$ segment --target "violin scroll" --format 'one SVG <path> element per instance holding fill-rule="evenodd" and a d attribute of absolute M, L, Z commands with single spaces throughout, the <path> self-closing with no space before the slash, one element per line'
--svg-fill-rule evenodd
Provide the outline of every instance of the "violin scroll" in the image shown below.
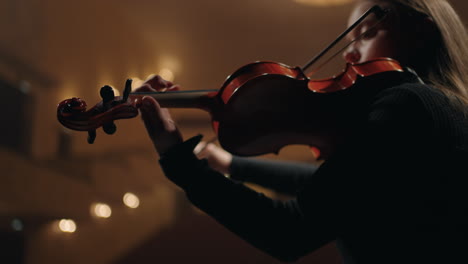
<path fill-rule="evenodd" d="M 132 118 L 138 115 L 138 110 L 139 106 L 137 101 L 129 100 L 131 89 L 132 80 L 128 78 L 123 92 L 123 96 L 115 96 L 113 89 L 108 85 L 101 87 L 100 94 L 103 100 L 87 111 L 87 105 L 85 101 L 76 97 L 69 99 L 67 99 L 59 103 L 57 109 L 57 117 L 60 123 L 69 129 L 81 131 L 88 131 L 88 143 L 92 144 L 95 140 L 96 136 L 96 129 L 102 126 L 105 133 L 108 134 L 114 134 L 117 128 L 114 122 L 115 120 Z"/>
<path fill-rule="evenodd" d="M 58 108 L 62 115 L 67 116 L 68 116 L 74 113 L 80 113 L 86 111 L 86 109 L 87 105 L 85 101 L 79 98 L 75 97 L 74 97 L 70 99 L 67 99 L 59 103 Z"/>

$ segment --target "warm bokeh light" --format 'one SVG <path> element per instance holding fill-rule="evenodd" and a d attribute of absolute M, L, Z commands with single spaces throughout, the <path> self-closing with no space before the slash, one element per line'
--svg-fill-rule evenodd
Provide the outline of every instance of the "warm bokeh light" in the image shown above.
<path fill-rule="evenodd" d="M 160 69 L 164 69 L 165 68 L 169 69 L 174 72 L 180 72 L 181 68 L 181 63 L 179 59 L 177 57 L 179 56 L 167 55 L 169 54 L 165 54 L 163 55 L 157 59 L 157 63 L 156 67 Z"/>
<path fill-rule="evenodd" d="M 145 80 L 142 80 L 137 77 L 131 77 L 132 81 L 132 90 L 137 88 L 143 85 L 144 81 Z"/>
<path fill-rule="evenodd" d="M 127 194 L 126 192 L 124 196 L 123 197 L 123 201 L 125 205 L 131 208 L 136 208 L 138 207 L 140 202 L 138 197 L 134 194 L 129 192 Z"/>
<path fill-rule="evenodd" d="M 120 96 L 120 91 L 116 88 L 112 87 L 112 88 L 114 92 L 114 96 Z"/>
<path fill-rule="evenodd" d="M 71 233 L 75 232 L 77 227 L 75 222 L 73 220 L 69 219 L 63 219 L 59 221 L 58 226 L 60 230 L 61 231 L 67 233 Z"/>
<path fill-rule="evenodd" d="M 181 70 L 181 62 L 178 58 L 178 56 L 171 55 L 167 54 L 165 54 L 158 58 L 157 57 L 155 68 L 160 70 L 156 73 L 166 80 L 170 81 L 174 81 L 175 77 L 176 74 L 180 74 Z"/>
<path fill-rule="evenodd" d="M 316 6 L 332 6 L 345 4 L 353 2 L 355 0 L 293 0 L 296 2 L 303 4 L 311 5 Z"/>
<path fill-rule="evenodd" d="M 61 86 L 59 91 L 57 92 L 58 100 L 60 101 L 74 97 L 79 97 L 78 89 L 76 88 L 75 84 L 71 83 L 72 82 L 67 82 Z"/>
<path fill-rule="evenodd" d="M 108 218 L 111 216 L 112 212 L 112 211 L 109 205 L 102 203 L 96 203 L 92 205 L 91 210 L 94 216 L 101 218 Z"/>
<path fill-rule="evenodd" d="M 160 70 L 159 75 L 164 79 L 168 81 L 171 81 L 171 83 L 174 79 L 174 74 L 172 70 L 171 72 L 171 70 L 167 68 L 164 68 Z"/>

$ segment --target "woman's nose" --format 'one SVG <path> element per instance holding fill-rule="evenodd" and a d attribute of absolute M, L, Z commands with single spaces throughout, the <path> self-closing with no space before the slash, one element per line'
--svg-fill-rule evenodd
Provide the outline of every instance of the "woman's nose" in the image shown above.
<path fill-rule="evenodd" d="M 361 54 L 354 48 L 350 48 L 343 53 L 343 57 L 347 63 L 355 63 L 359 62 L 361 58 Z"/>

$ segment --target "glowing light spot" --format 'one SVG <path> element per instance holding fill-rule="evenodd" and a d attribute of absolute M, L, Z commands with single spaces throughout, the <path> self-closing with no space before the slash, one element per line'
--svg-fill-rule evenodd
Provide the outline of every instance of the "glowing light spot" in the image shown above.
<path fill-rule="evenodd" d="M 131 78 L 132 80 L 132 89 L 135 89 L 143 85 L 144 81 L 140 79 L 137 77 L 133 77 Z"/>
<path fill-rule="evenodd" d="M 92 205 L 92 212 L 96 217 L 103 218 L 108 218 L 111 216 L 112 212 L 112 211 L 109 205 L 102 203 L 96 203 Z"/>
<path fill-rule="evenodd" d="M 123 197 L 123 201 L 125 205 L 131 208 L 136 208 L 138 207 L 140 202 L 138 197 L 134 194 L 129 192 L 127 194 L 126 192 L 124 196 Z"/>
<path fill-rule="evenodd" d="M 171 83 L 174 79 L 174 74 L 172 70 L 171 72 L 171 70 L 167 68 L 164 68 L 160 70 L 159 75 L 164 79 L 168 81 L 171 81 Z"/>
<path fill-rule="evenodd" d="M 62 85 L 60 91 L 57 92 L 58 99 L 61 101 L 61 100 L 68 99 L 73 97 L 77 97 L 78 95 L 76 91 L 78 90 L 75 85 L 76 84 L 68 82 L 70 83 L 64 83 L 63 87 Z"/>
<path fill-rule="evenodd" d="M 77 228 L 76 224 L 73 220 L 69 219 L 62 219 L 61 221 L 60 219 L 58 226 L 61 231 L 67 233 L 71 233 L 75 232 Z"/>
<path fill-rule="evenodd" d="M 114 96 L 120 96 L 120 91 L 113 87 L 112 88 L 114 92 Z"/>

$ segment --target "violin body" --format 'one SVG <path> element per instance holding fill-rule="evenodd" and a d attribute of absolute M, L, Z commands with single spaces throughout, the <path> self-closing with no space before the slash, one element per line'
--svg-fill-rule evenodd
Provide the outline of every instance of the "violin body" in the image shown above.
<path fill-rule="evenodd" d="M 258 62 L 247 65 L 238 70 L 226 80 L 218 95 L 219 110 L 213 115 L 213 126 L 222 147 L 232 153 L 241 156 L 251 156 L 269 153 L 278 153 L 281 148 L 288 145 L 299 144 L 313 146 L 319 149 L 322 157 L 329 156 L 337 145 L 362 121 L 362 113 L 365 109 L 365 102 L 371 94 L 360 83 L 362 78 L 389 72 L 398 75 L 404 71 L 395 60 L 383 58 L 378 60 L 378 68 L 370 63 L 355 65 L 350 65 L 339 75 L 332 78 L 312 81 L 304 74 L 300 68 L 292 68 L 283 64 L 271 62 Z"/>
<path fill-rule="evenodd" d="M 299 67 L 294 68 L 275 62 L 257 62 L 245 65 L 229 76 L 219 90 L 204 92 L 163 92 L 147 94 L 130 93 L 128 81 L 123 97 L 116 97 L 101 89 L 104 100 L 86 112 L 86 104 L 83 100 L 76 98 L 65 100 L 59 104 L 57 114 L 59 121 L 68 128 L 88 132 L 90 136 L 89 143 L 93 142 L 96 135 L 95 129 L 102 126 L 107 134 L 115 133 L 114 120 L 134 117 L 138 115 L 138 110 L 142 96 L 154 96 L 162 107 L 198 108 L 208 111 L 212 118 L 212 125 L 222 147 L 233 154 L 241 156 L 251 156 L 277 152 L 286 145 L 300 144 L 318 147 L 323 157 L 331 154 L 334 148 L 359 122 L 364 105 L 362 103 L 369 91 L 359 84 L 387 72 L 398 75 L 404 71 L 399 63 L 391 59 L 383 58 L 364 64 L 348 65 L 341 74 L 332 78 L 319 80 L 310 80 Z"/>
<path fill-rule="evenodd" d="M 296 79 L 282 75 L 263 75 L 250 80 L 237 89 L 223 106 L 223 110 L 213 117 L 213 125 L 221 146 L 225 149 L 234 154 L 242 156 L 250 156 L 268 153 L 276 153 L 284 146 L 294 144 L 302 144 L 318 146 L 322 139 L 321 132 L 313 128 L 324 129 L 326 117 L 321 114 L 326 112 L 325 107 L 313 116 L 314 109 L 326 106 L 325 100 L 320 100 L 324 94 L 315 94 L 307 88 L 307 80 Z"/>

